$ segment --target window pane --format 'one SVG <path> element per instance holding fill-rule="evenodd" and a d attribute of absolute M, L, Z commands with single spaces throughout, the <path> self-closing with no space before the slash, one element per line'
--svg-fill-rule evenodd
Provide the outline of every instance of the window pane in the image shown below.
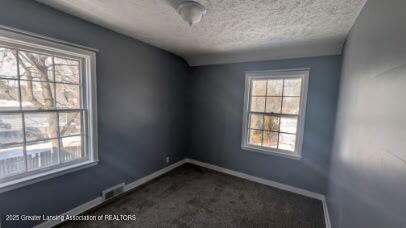
<path fill-rule="evenodd" d="M 290 134 L 286 134 L 280 133 L 279 136 L 279 144 L 278 148 L 284 150 L 291 151 L 295 151 L 295 145 L 296 135 Z"/>
<path fill-rule="evenodd" d="M 25 114 L 25 118 L 26 136 L 27 141 L 41 140 L 44 139 L 57 138 L 57 130 L 56 113 L 37 113 L 33 114 Z"/>
<path fill-rule="evenodd" d="M 0 79 L 0 110 L 15 110 L 20 108 L 19 97 L 19 92 L 18 81 L 16 80 L 8 80 Z"/>
<path fill-rule="evenodd" d="M 252 96 L 266 96 L 266 87 L 267 81 L 265 80 L 252 80 Z"/>
<path fill-rule="evenodd" d="M 28 143 L 26 148 L 27 152 L 27 162 L 28 170 L 32 170 L 47 167 L 53 165 L 58 164 L 58 158 L 59 154 L 58 149 L 59 148 L 57 139 L 53 140 L 49 140 L 43 141 L 38 142 Z"/>
<path fill-rule="evenodd" d="M 256 145 L 261 146 L 262 138 L 262 131 L 258 130 L 249 130 L 249 136 L 248 143 L 252 145 Z"/>
<path fill-rule="evenodd" d="M 61 141 L 61 148 L 62 162 L 66 162 L 72 160 L 78 159 L 83 157 L 82 152 L 82 137 L 80 136 L 73 136 L 75 137 L 70 137 L 62 138 Z"/>
<path fill-rule="evenodd" d="M 54 87 L 53 83 L 46 82 L 24 81 L 19 82 L 21 86 L 22 100 L 22 108 L 39 109 L 48 109 L 54 107 Z"/>
<path fill-rule="evenodd" d="M 281 117 L 280 131 L 282 132 L 296 134 L 297 128 L 297 118 L 291 117 Z"/>
<path fill-rule="evenodd" d="M 299 114 L 299 110 L 300 98 L 298 97 L 284 97 L 283 100 L 282 113 L 285 114 Z"/>
<path fill-rule="evenodd" d="M 80 108 L 80 86 L 76 85 L 65 84 L 61 84 L 57 83 L 56 86 L 56 97 L 57 107 L 60 108 Z"/>
<path fill-rule="evenodd" d="M 81 133 L 81 112 L 63 112 L 59 113 L 59 122 L 60 134 L 61 136 L 80 135 Z"/>
<path fill-rule="evenodd" d="M 250 117 L 250 128 L 262 130 L 263 126 L 263 115 L 253 114 L 251 114 Z"/>
<path fill-rule="evenodd" d="M 264 126 L 264 130 L 271 131 L 279 131 L 279 117 L 273 116 L 265 116 L 264 119 L 265 119 Z"/>
<path fill-rule="evenodd" d="M 268 96 L 282 96 L 283 82 L 283 80 L 268 80 Z"/>
<path fill-rule="evenodd" d="M 19 57 L 20 75 L 21 79 L 31 80 L 44 81 L 54 80 L 53 74 L 52 57 L 48 55 L 41 54 L 24 51 L 19 51 Z"/>
<path fill-rule="evenodd" d="M 0 77 L 3 78 L 17 78 L 17 67 L 16 54 L 16 50 L 0 47 Z"/>
<path fill-rule="evenodd" d="M 286 79 L 284 82 L 284 91 L 283 95 L 286 96 L 300 96 L 301 92 L 301 79 Z"/>
<path fill-rule="evenodd" d="M 282 97 L 267 97 L 266 100 L 266 112 L 269 113 L 280 113 L 281 111 L 281 107 Z"/>
<path fill-rule="evenodd" d="M 251 111 L 254 112 L 264 112 L 265 106 L 265 97 L 251 97 Z"/>
<path fill-rule="evenodd" d="M 55 80 L 59 82 L 79 83 L 79 69 L 80 71 L 79 65 L 79 61 L 62 58 L 56 57 L 54 58 L 55 66 Z"/>
<path fill-rule="evenodd" d="M 263 146 L 265 147 L 276 148 L 277 148 L 278 138 L 278 133 L 274 132 L 264 132 Z"/>
<path fill-rule="evenodd" d="M 12 145 L 10 146 L 4 147 L 0 147 L 0 178 L 2 177 L 9 176 L 20 173 L 24 171 L 25 171 L 25 163 L 23 150 L 23 146 L 21 145 Z"/>
<path fill-rule="evenodd" d="M 7 144 L 14 143 L 23 143 L 24 138 L 22 124 L 22 115 L 20 114 L 4 114 L 0 115 L 0 146 Z"/>

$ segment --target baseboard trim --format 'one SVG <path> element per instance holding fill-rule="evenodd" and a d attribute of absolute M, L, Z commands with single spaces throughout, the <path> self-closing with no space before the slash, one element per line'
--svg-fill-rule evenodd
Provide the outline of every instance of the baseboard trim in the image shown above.
<path fill-rule="evenodd" d="M 322 201 L 323 205 L 324 219 L 325 217 L 326 228 L 332 228 L 331 223 L 330 217 L 328 209 L 327 201 L 325 196 L 323 196 L 323 200 Z"/>
<path fill-rule="evenodd" d="M 187 162 L 193 164 L 210 169 L 227 174 L 238 177 L 255 182 L 263 184 L 269 186 L 284 190 L 294 193 L 302 195 L 308 197 L 320 200 L 323 200 L 324 196 L 321 194 L 313 192 L 303 189 L 284 184 L 266 179 L 265 179 L 250 175 L 240 172 L 228 169 L 218 166 L 207 163 L 206 163 L 191 159 L 187 159 Z"/>
<path fill-rule="evenodd" d="M 79 215 L 84 212 L 97 206 L 103 203 L 104 202 L 102 197 L 98 197 L 96 198 L 68 211 L 60 215 L 63 216 L 69 215 L 74 216 Z M 46 221 L 37 225 L 33 227 L 35 228 L 44 228 L 53 227 L 58 225 L 64 222 L 63 220 L 49 220 L 51 221 Z"/>
<path fill-rule="evenodd" d="M 192 159 L 186 159 L 186 162 L 210 169 L 227 174 L 262 184 L 273 187 L 283 190 L 298 194 L 311 198 L 313 198 L 322 201 L 324 216 L 325 221 L 326 225 L 326 228 L 331 228 L 331 225 L 326 200 L 324 195 L 299 188 L 293 186 L 280 183 L 266 179 L 261 178 L 243 173 L 228 169 L 218 166 L 207 163 L 202 162 Z"/>
<path fill-rule="evenodd" d="M 127 192 L 133 189 L 154 179 L 180 166 L 186 163 L 186 159 L 184 159 L 177 162 L 157 171 L 153 173 L 135 181 L 128 184 L 124 186 L 124 192 Z M 74 216 L 79 215 L 103 203 L 104 201 L 102 197 L 98 197 L 96 198 L 70 210 L 60 215 L 69 215 Z M 53 227 L 60 224 L 65 221 L 59 220 L 53 220 L 51 221 L 46 221 L 35 226 L 35 228 L 44 228 Z"/>
<path fill-rule="evenodd" d="M 176 168 L 186 163 L 187 161 L 188 160 L 184 159 L 166 167 L 151 174 L 133 182 L 126 185 L 125 184 L 124 191 L 126 192 L 131 190 L 154 179 Z"/>
<path fill-rule="evenodd" d="M 284 184 L 250 175 L 240 172 L 235 171 L 218 166 L 207 163 L 202 162 L 192 159 L 183 159 L 171 165 L 157 171 L 140 179 L 125 185 L 124 191 L 127 192 L 156 178 L 186 163 L 189 163 L 220 172 L 262 184 L 308 197 L 320 200 L 322 201 L 323 208 L 326 228 L 331 228 L 331 225 L 325 196 L 321 194 L 313 192 L 307 190 Z M 70 215 L 72 216 L 79 215 L 103 203 L 102 197 L 98 197 L 62 214 L 63 215 Z M 53 221 L 46 221 L 34 227 L 39 228 L 44 228 L 53 227 L 57 225 L 62 223 L 64 221 L 58 220 Z"/>

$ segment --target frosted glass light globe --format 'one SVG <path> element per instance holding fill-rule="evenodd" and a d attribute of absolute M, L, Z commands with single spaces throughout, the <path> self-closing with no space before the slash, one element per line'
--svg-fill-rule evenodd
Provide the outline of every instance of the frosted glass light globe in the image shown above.
<path fill-rule="evenodd" d="M 206 10 L 204 6 L 197 2 L 191 1 L 186 1 L 179 4 L 178 8 L 178 12 L 185 21 L 190 25 L 196 24 L 196 23 L 200 22 L 203 16 L 206 12 Z"/>

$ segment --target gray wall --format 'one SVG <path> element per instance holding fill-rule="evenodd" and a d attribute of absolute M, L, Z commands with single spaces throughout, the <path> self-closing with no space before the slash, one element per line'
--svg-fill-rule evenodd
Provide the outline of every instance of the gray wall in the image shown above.
<path fill-rule="evenodd" d="M 19 214 L 56 215 L 66 211 L 97 197 L 103 189 L 122 182 L 131 182 L 166 166 L 165 158 L 168 154 L 174 162 L 184 157 L 184 128 L 183 124 L 185 80 L 188 68 L 187 64 L 180 58 L 164 51 L 110 31 L 39 4 L 31 0 L 0 0 L 0 24 L 11 26 L 21 29 L 100 49 L 97 58 L 99 141 L 100 162 L 97 166 L 55 178 L 5 193 L 0 194 L 0 214 Z M 27 226 L 33 223 L 18 223 L 22 226 Z"/>
<path fill-rule="evenodd" d="M 190 118 L 190 124 L 191 146 L 187 152 L 187 157 L 256 176 L 276 181 L 323 194 L 326 192 L 327 178 L 334 128 L 341 64 L 341 56 L 328 56 L 324 57 L 317 57 L 275 61 L 269 61 L 195 67 L 191 68 L 190 91 L 188 106 Z M 279 69 L 303 68 L 310 67 L 311 71 L 309 81 L 308 98 L 303 147 L 302 160 L 295 160 L 243 150 L 241 146 L 245 76 L 245 71 Z"/>
<path fill-rule="evenodd" d="M 369 0 L 351 33 L 346 44 L 336 134 L 330 172 L 330 182 L 327 177 L 333 136 L 341 61 L 340 56 L 333 56 L 196 67 L 190 69 L 181 58 L 148 45 L 54 10 L 30 0 L 0 0 L 0 24 L 6 25 L 101 49 L 97 57 L 99 122 L 100 164 L 94 167 L 55 178 L 5 193 L 0 194 L 0 214 L 41 214 L 56 215 L 75 207 L 98 196 L 101 190 L 121 182 L 131 182 L 166 166 L 165 157 L 169 154 L 173 162 L 188 157 L 320 193 L 327 193 L 330 213 L 334 227 L 406 227 L 404 189 L 406 189 L 406 144 L 405 123 L 406 109 L 403 104 L 406 92 L 406 28 L 404 11 L 406 4 L 405 0 L 393 0 L 387 1 Z M 247 151 L 240 149 L 245 71 L 293 68 L 311 67 L 309 90 L 303 149 L 303 159 L 299 161 Z M 33 223 L 28 222 L 18 224 L 27 227 Z"/>
<path fill-rule="evenodd" d="M 327 199 L 334 228 L 383 227 L 406 227 L 406 197 L 405 193 L 406 185 L 406 108 L 405 104 L 406 94 L 406 0 L 369 0 L 352 30 L 346 43 L 343 64 L 343 74 L 341 83 L 337 123 L 331 166 L 331 172 Z"/>

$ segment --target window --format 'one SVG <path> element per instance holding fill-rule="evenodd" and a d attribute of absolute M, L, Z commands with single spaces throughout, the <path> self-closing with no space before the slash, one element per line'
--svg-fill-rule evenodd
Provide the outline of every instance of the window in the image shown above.
<path fill-rule="evenodd" d="M 0 30 L 0 192 L 6 191 L 36 181 L 95 164 L 97 160 L 96 140 L 97 132 L 96 128 L 95 83 L 95 53 L 90 51 L 17 33 Z"/>
<path fill-rule="evenodd" d="M 246 74 L 246 84 L 242 147 L 245 149 L 266 153 L 279 155 L 291 158 L 300 158 L 304 126 L 304 118 L 309 70 L 290 70 L 288 71 L 279 71 L 251 72 Z"/>

